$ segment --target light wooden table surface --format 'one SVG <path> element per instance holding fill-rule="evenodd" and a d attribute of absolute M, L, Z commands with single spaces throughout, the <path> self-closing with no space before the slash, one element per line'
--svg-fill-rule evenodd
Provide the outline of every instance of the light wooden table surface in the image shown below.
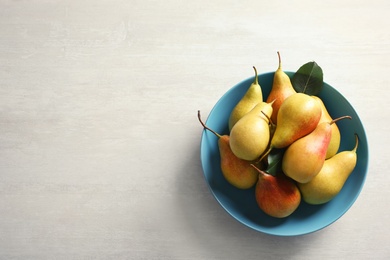
<path fill-rule="evenodd" d="M 390 213 L 389 134 L 390 2 L 384 0 L 362 1 L 180 1 L 176 0 L 160 1 L 45 1 L 41 0 L 23 1 L 0 0 L 0 259 L 390 259 Z M 259 73 L 274 71 L 277 65 L 276 50 L 282 53 L 284 69 L 293 71 L 306 62 L 314 60 L 324 69 L 324 80 L 335 86 L 353 105 L 363 122 L 369 139 L 370 155 L 369 173 L 360 197 L 344 216 L 325 230 L 298 237 L 274 237 L 250 230 L 230 217 L 213 198 L 203 177 L 199 155 L 202 129 L 195 115 L 199 108 L 205 118 L 219 98 L 236 83 L 253 75 L 252 66 L 257 66 Z"/>

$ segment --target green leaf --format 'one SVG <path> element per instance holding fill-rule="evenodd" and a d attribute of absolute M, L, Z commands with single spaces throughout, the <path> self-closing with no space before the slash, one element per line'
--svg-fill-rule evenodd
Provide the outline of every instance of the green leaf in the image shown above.
<path fill-rule="evenodd" d="M 316 62 L 312 61 L 305 64 L 301 66 L 298 70 L 293 76 L 292 80 L 292 84 L 296 92 L 304 93 L 310 95 L 315 95 L 319 94 L 323 86 L 323 72 L 320 66 Z"/>
<path fill-rule="evenodd" d="M 286 149 L 273 149 L 269 154 L 267 157 L 268 162 L 268 166 L 266 170 L 266 172 L 270 174 L 275 176 L 276 175 L 282 171 L 282 162 L 284 151 Z"/>

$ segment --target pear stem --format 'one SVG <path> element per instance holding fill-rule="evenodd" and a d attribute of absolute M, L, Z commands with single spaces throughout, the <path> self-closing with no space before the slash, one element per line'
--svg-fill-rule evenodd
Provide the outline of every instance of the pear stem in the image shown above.
<path fill-rule="evenodd" d="M 255 72 L 255 77 L 254 84 L 256 84 L 257 86 L 258 82 L 258 75 L 257 70 L 255 66 L 253 66 L 253 68 Z"/>
<path fill-rule="evenodd" d="M 206 126 L 202 120 L 201 119 L 200 110 L 198 110 L 198 119 L 201 124 L 204 128 L 205 129 L 209 130 L 211 132 L 217 136 L 219 138 L 221 138 L 221 135 L 217 133 L 213 130 Z"/>
<path fill-rule="evenodd" d="M 342 119 L 349 118 L 347 119 L 352 119 L 352 117 L 347 115 L 348 116 L 342 116 L 338 118 L 332 120 L 329 124 L 332 124 Z"/>
<path fill-rule="evenodd" d="M 273 126 L 275 125 L 270 117 L 262 111 L 260 112 L 268 119 L 269 123 Z"/>
<path fill-rule="evenodd" d="M 273 148 L 271 145 L 268 150 L 259 158 L 257 162 L 261 162 L 271 151 Z"/>
<path fill-rule="evenodd" d="M 356 138 L 355 146 L 352 151 L 355 152 L 356 152 L 357 148 L 358 148 L 359 138 L 357 134 L 355 132 L 355 140 Z"/>
<path fill-rule="evenodd" d="M 279 51 L 277 51 L 279 63 L 278 68 L 281 69 L 282 68 L 281 63 L 281 56 Z"/>
<path fill-rule="evenodd" d="M 261 170 L 252 163 L 250 165 L 262 175 L 265 175 L 267 173 Z"/>

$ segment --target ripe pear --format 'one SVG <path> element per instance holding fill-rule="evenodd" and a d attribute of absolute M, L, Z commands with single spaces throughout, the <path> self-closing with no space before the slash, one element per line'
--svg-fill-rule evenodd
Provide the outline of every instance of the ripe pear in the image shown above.
<path fill-rule="evenodd" d="M 317 102 L 309 95 L 302 93 L 296 93 L 285 99 L 280 108 L 278 114 L 278 123 L 271 143 L 274 148 L 285 148 L 298 139 L 312 132 L 316 127 L 321 116 L 321 108 Z"/>
<path fill-rule="evenodd" d="M 260 209 L 261 209 L 267 214 L 273 217 L 279 218 L 283 218 L 288 216 L 292 214 L 298 207 L 300 203 L 301 199 L 301 195 L 297 186 L 294 181 L 286 176 L 282 173 L 277 174 L 274 176 L 263 171 L 252 165 L 255 169 L 259 172 L 258 179 L 255 189 L 255 195 L 256 201 Z"/>
<path fill-rule="evenodd" d="M 254 107 L 254 108 L 238 121 L 233 127 L 230 132 L 230 140 L 229 142 L 232 152 L 239 158 L 250 161 L 255 160 L 267 149 L 269 143 L 270 137 L 270 132 L 269 121 L 268 119 L 272 113 L 272 103 L 261 102 Z"/>
<path fill-rule="evenodd" d="M 319 173 L 324 164 L 328 147 L 330 142 L 332 131 L 331 125 L 337 121 L 346 118 L 352 118 L 349 116 L 343 116 L 329 122 L 323 122 L 317 125 L 314 131 L 292 143 L 286 150 L 283 156 L 282 163 L 282 169 L 285 174 L 299 183 L 307 183 Z"/>
<path fill-rule="evenodd" d="M 232 185 L 237 188 L 242 189 L 248 189 L 252 187 L 256 184 L 258 177 L 258 173 L 250 164 L 250 162 L 237 158 L 233 153 L 230 148 L 229 143 L 229 135 L 221 135 L 206 126 L 201 119 L 200 111 L 198 111 L 198 118 L 200 122 L 205 129 L 210 131 L 218 137 L 218 143 L 221 160 L 220 165 L 222 173 L 225 179 Z"/>
<path fill-rule="evenodd" d="M 233 109 L 230 115 L 229 120 L 229 129 L 230 131 L 235 124 L 235 123 L 255 107 L 258 103 L 263 102 L 263 96 L 261 87 L 258 82 L 258 76 L 257 71 L 255 67 L 253 67 L 253 68 L 255 72 L 255 78 L 253 82 L 250 86 L 247 91 L 241 99 L 236 105 Z"/>
<path fill-rule="evenodd" d="M 350 151 L 345 151 L 338 153 L 332 157 L 326 160 L 321 170 L 310 182 L 303 184 L 298 183 L 298 186 L 305 201 L 310 204 L 322 204 L 327 202 L 331 200 L 340 192 L 349 176 L 353 171 L 356 165 L 357 161 L 357 156 L 356 152 L 358 145 L 358 138 L 356 135 L 356 143 L 354 148 Z"/>
<path fill-rule="evenodd" d="M 328 159 L 337 153 L 339 149 L 341 138 L 340 132 L 338 127 L 336 123 L 331 125 L 332 131 L 332 133 L 326 156 L 326 159 Z M 320 119 L 319 123 L 324 122 L 328 122 L 332 120 L 332 118 L 327 110 L 326 106 L 320 98 L 316 96 L 312 96 L 320 103 L 322 111 L 322 115 Z"/>
<path fill-rule="evenodd" d="M 319 104 L 313 97 L 303 93 L 295 93 L 288 97 L 287 97 L 280 107 L 277 117 L 278 124 L 277 125 L 270 142 L 269 149 L 263 154 L 259 160 L 260 161 L 268 155 L 273 148 L 277 148 L 280 149 L 288 146 L 300 138 L 312 132 L 317 126 L 321 116 L 321 108 Z"/>
<path fill-rule="evenodd" d="M 288 75 L 282 70 L 282 66 L 280 54 L 281 53 L 277 52 L 279 60 L 279 64 L 278 68 L 275 72 L 273 80 L 273 84 L 270 92 L 267 98 L 266 102 L 270 102 L 274 100 L 276 101 L 273 104 L 273 112 L 271 118 L 272 122 L 276 124 L 277 124 L 277 115 L 280 107 L 286 98 L 290 96 L 296 92 L 292 85 L 291 81 Z"/>

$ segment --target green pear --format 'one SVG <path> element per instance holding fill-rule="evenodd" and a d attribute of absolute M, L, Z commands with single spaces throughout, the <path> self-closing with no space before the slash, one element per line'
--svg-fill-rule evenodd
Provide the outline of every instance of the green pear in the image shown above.
<path fill-rule="evenodd" d="M 220 163 L 221 170 L 224 177 L 230 184 L 237 188 L 242 189 L 248 189 L 252 187 L 256 184 L 258 177 L 258 173 L 250 164 L 250 162 L 240 159 L 234 155 L 230 148 L 229 143 L 229 139 L 230 139 L 228 135 L 221 135 L 217 133 L 213 130 L 206 126 L 202 120 L 201 121 L 200 111 L 198 111 L 198 118 L 200 122 L 205 129 L 210 131 L 218 137 L 218 143 L 221 160 Z"/>
<path fill-rule="evenodd" d="M 229 129 L 230 131 L 235 124 L 235 123 L 255 107 L 258 103 L 263 102 L 263 96 L 261 87 L 258 82 L 258 76 L 257 71 L 255 67 L 253 67 L 253 68 L 255 72 L 255 79 L 239 102 L 236 105 L 233 109 L 230 115 L 229 120 Z"/>
<path fill-rule="evenodd" d="M 258 176 L 258 180 L 256 184 L 255 191 L 255 195 L 256 201 L 260 209 L 261 209 L 267 214 L 273 217 L 279 218 L 283 218 L 288 216 L 292 214 L 298 207 L 301 201 L 301 195 L 297 186 L 294 181 L 286 176 L 282 173 L 277 174 L 274 176 L 263 171 L 259 169 L 252 164 L 253 167 L 259 172 Z"/>
<path fill-rule="evenodd" d="M 312 132 L 317 126 L 321 116 L 321 108 L 318 102 L 309 95 L 302 93 L 294 93 L 285 99 L 285 100 L 280 107 L 277 117 L 277 125 L 270 142 L 269 149 L 263 154 L 259 160 L 260 161 L 268 155 L 273 148 L 285 148 L 300 138 Z"/>
<path fill-rule="evenodd" d="M 328 147 L 330 142 L 332 131 L 331 125 L 337 121 L 346 118 L 352 118 L 349 116 L 343 116 L 329 122 L 325 122 L 319 123 L 315 129 L 309 134 L 293 142 L 286 150 L 283 156 L 282 163 L 282 169 L 285 174 L 299 183 L 307 183 L 319 173 L 324 164 Z"/>
<path fill-rule="evenodd" d="M 280 107 L 286 98 L 290 96 L 296 92 L 292 85 L 291 81 L 288 75 L 282 70 L 282 66 L 280 54 L 281 53 L 277 52 L 279 60 L 279 64 L 278 68 L 275 72 L 273 80 L 273 84 L 270 92 L 267 98 L 266 102 L 270 102 L 274 100 L 276 101 L 273 104 L 273 112 L 271 118 L 272 122 L 276 124 L 277 124 L 277 115 Z"/>
<path fill-rule="evenodd" d="M 239 158 L 250 161 L 255 160 L 267 149 L 269 143 L 270 137 L 270 132 L 269 121 L 268 119 L 272 113 L 272 103 L 260 102 L 249 112 L 240 119 L 233 127 L 230 132 L 230 140 L 229 142 L 232 152 Z"/>
<path fill-rule="evenodd" d="M 326 156 L 326 159 L 328 159 L 337 153 L 339 149 L 341 138 L 340 132 L 338 127 L 337 124 L 332 124 L 332 133 Z M 328 122 L 332 120 L 332 118 L 327 110 L 326 106 L 320 98 L 316 96 L 312 96 L 320 103 L 322 111 L 322 115 L 319 122 Z"/>
<path fill-rule="evenodd" d="M 338 153 L 332 157 L 326 160 L 320 172 L 309 182 L 304 184 L 298 183 L 298 186 L 301 192 L 304 201 L 310 204 L 322 204 L 327 202 L 331 200 L 340 192 L 349 176 L 353 171 L 356 165 L 357 161 L 357 156 L 356 152 L 358 145 L 358 138 L 356 135 L 356 143 L 354 148 L 350 151 L 345 151 Z"/>

